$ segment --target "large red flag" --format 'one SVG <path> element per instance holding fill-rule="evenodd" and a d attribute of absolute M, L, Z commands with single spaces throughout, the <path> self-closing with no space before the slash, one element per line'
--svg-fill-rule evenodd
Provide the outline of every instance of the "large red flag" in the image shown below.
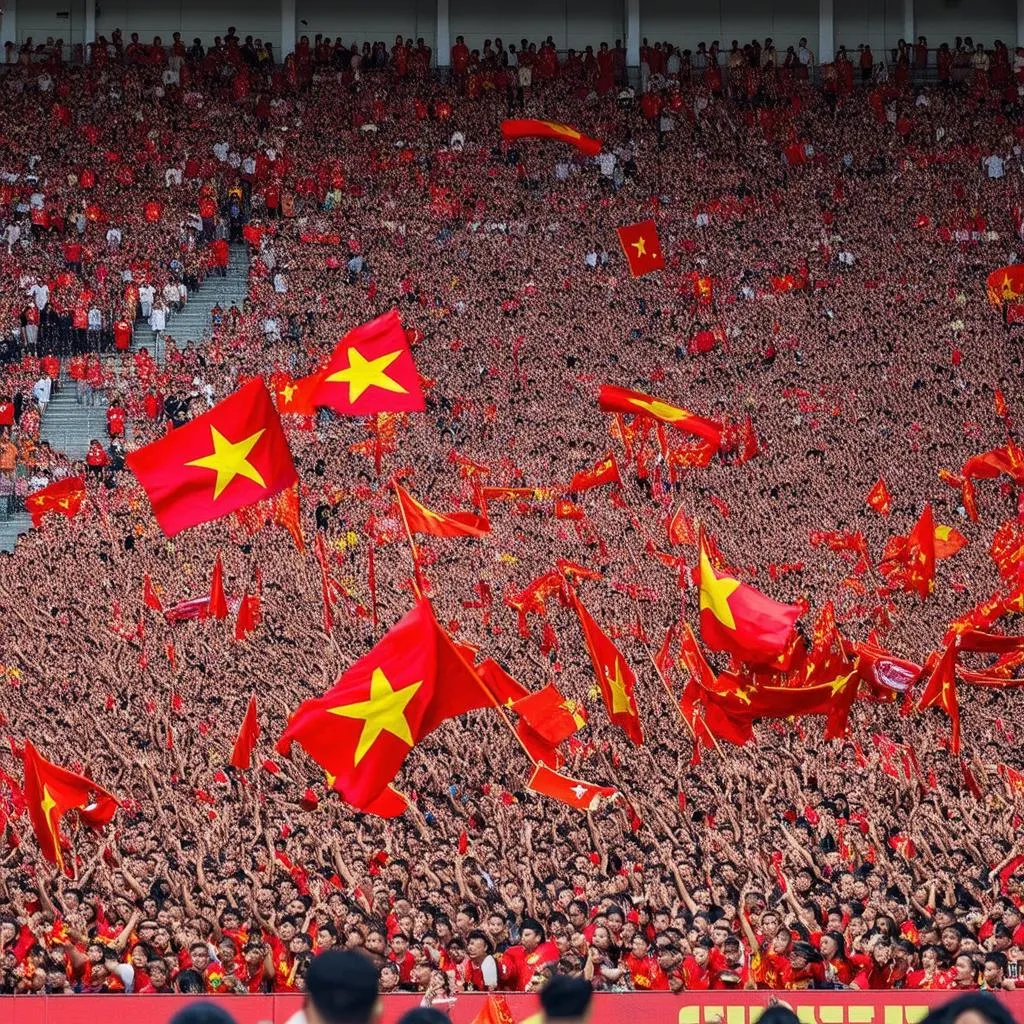
<path fill-rule="evenodd" d="M 422 600 L 382 638 L 373 649 L 348 668 L 325 695 L 304 701 L 290 718 L 276 750 L 289 756 L 293 742 L 299 742 L 307 754 L 335 778 L 333 787 L 353 807 L 364 808 L 372 803 L 394 779 L 412 748 L 447 719 L 477 708 L 493 706 L 493 700 L 475 671 L 436 622 L 428 602 Z"/>
<path fill-rule="evenodd" d="M 542 765 L 536 765 L 527 786 L 532 791 L 552 798 L 582 811 L 593 811 L 599 808 L 602 802 L 615 797 L 618 792 L 612 787 L 602 787 L 564 776 Z"/>
<path fill-rule="evenodd" d="M 407 529 L 412 534 L 418 533 L 441 537 L 451 537 L 462 536 L 481 537 L 490 532 L 490 525 L 488 520 L 476 514 L 464 512 L 440 513 L 432 510 L 421 504 L 399 485 L 395 483 L 395 490 Z"/>
<path fill-rule="evenodd" d="M 613 643 L 602 630 L 584 606 L 576 593 L 570 589 L 571 597 L 581 625 L 587 647 L 610 720 L 621 727 L 635 744 L 643 744 L 644 738 L 634 693 L 636 681 L 634 673 Z"/>
<path fill-rule="evenodd" d="M 587 136 L 566 124 L 545 120 L 520 118 L 504 120 L 501 125 L 502 136 L 507 141 L 523 138 L 547 138 L 568 142 L 587 156 L 595 157 L 600 154 L 602 147 L 601 141 Z"/>
<path fill-rule="evenodd" d="M 572 735 L 588 723 L 584 707 L 576 701 L 565 697 L 554 684 L 548 684 L 539 691 L 527 695 L 516 702 L 512 708 L 536 733 L 552 745 L 556 745 Z"/>
<path fill-rule="evenodd" d="M 251 759 L 255 744 L 261 732 L 258 720 L 256 697 L 252 695 L 232 751 L 230 762 L 234 767 L 240 770 L 248 770 L 251 766 Z"/>
<path fill-rule="evenodd" d="M 398 311 L 391 311 L 350 331 L 338 344 L 319 384 L 312 390 L 311 401 L 350 416 L 367 416 L 385 412 L 420 412 L 426 408 L 419 378 Z"/>
<path fill-rule="evenodd" d="M 664 253 L 660 244 L 656 224 L 652 218 L 645 221 L 617 228 L 617 235 L 628 264 L 631 276 L 636 279 L 651 272 L 664 269 L 665 263 Z"/>
<path fill-rule="evenodd" d="M 213 569 L 209 599 L 205 612 L 205 616 L 221 620 L 227 617 L 228 611 L 223 584 L 223 571 L 220 553 L 218 552 Z"/>
<path fill-rule="evenodd" d="M 712 649 L 728 652 L 745 661 L 760 665 L 771 661 L 787 649 L 795 622 L 801 613 L 801 607 L 775 601 L 729 575 L 719 574 L 712 565 L 703 533 L 700 538 L 700 627 L 703 640 Z"/>
<path fill-rule="evenodd" d="M 935 536 L 935 528 L 931 504 L 925 506 L 920 517 L 908 536 L 905 558 L 906 566 L 906 588 L 912 590 L 925 600 L 934 590 L 935 563 L 936 559 Z"/>
<path fill-rule="evenodd" d="M 602 385 L 599 394 L 599 408 L 605 412 L 635 414 L 646 416 L 701 438 L 717 449 L 721 444 L 724 427 L 721 423 L 699 416 L 646 394 L 611 385 Z"/>
<path fill-rule="evenodd" d="M 573 476 L 568 488 L 570 492 L 578 492 L 587 490 L 610 483 L 621 484 L 621 478 L 616 460 L 613 454 L 608 453 L 591 468 L 577 473 Z"/>
<path fill-rule="evenodd" d="M 1024 453 L 1014 441 L 1010 440 L 1007 445 L 987 451 L 971 457 L 963 465 L 962 474 L 965 479 L 992 479 L 1002 475 L 1007 475 L 1019 485 L 1024 485 Z"/>
<path fill-rule="evenodd" d="M 890 515 L 891 507 L 891 497 L 885 482 L 883 478 L 879 477 L 869 493 L 866 499 L 867 504 L 877 512 L 884 516 Z"/>
<path fill-rule="evenodd" d="M 240 508 L 271 497 L 297 481 L 297 475 L 277 413 L 262 378 L 256 378 L 207 412 L 154 442 L 129 454 L 125 461 L 147 493 L 160 526 L 169 537 L 186 528 L 224 516 Z"/>
<path fill-rule="evenodd" d="M 110 822 L 119 804 L 114 796 L 91 780 L 52 763 L 42 757 L 31 742 L 26 740 L 22 753 L 24 772 L 23 792 L 29 816 L 43 857 L 64 871 L 65 866 L 60 829 L 61 818 L 69 811 L 75 810 L 84 824 L 96 830 Z"/>

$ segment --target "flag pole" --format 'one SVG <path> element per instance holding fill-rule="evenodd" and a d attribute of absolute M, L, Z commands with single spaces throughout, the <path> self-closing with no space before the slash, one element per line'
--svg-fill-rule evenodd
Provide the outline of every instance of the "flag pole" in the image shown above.
<path fill-rule="evenodd" d="M 390 483 L 396 498 L 405 534 L 410 547 L 414 573 L 414 577 L 412 581 L 417 599 L 422 598 L 422 590 L 420 586 L 419 555 L 418 548 L 411 533 L 407 519 L 403 502 L 399 491 L 397 483 L 393 477 Z"/>

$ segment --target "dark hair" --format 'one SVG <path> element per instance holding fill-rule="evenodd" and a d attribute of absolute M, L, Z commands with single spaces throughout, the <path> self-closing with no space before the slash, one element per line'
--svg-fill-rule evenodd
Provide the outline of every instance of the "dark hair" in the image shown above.
<path fill-rule="evenodd" d="M 170 1020 L 170 1024 L 234 1024 L 233 1018 L 218 1004 L 208 1001 L 192 1003 L 175 1014 Z"/>
<path fill-rule="evenodd" d="M 205 987 L 202 975 L 196 969 L 187 969 L 180 972 L 175 979 L 174 983 L 177 993 L 190 995 L 201 994 L 205 991 Z"/>
<path fill-rule="evenodd" d="M 378 973 L 373 961 L 365 954 L 354 951 L 329 950 L 312 959 L 306 978 L 307 997 L 325 1024 L 369 1024 L 378 998 Z"/>
<path fill-rule="evenodd" d="M 557 975 L 540 991 L 540 999 L 546 1020 L 577 1019 L 583 1017 L 587 1011 L 592 999 L 592 985 L 582 978 Z"/>
<path fill-rule="evenodd" d="M 963 1015 L 971 1012 L 975 1013 L 990 1024 L 1014 1024 L 1014 1017 L 1003 1004 L 987 993 L 971 992 L 953 999 L 933 1009 L 922 1019 L 921 1024 L 952 1024 Z"/>
<path fill-rule="evenodd" d="M 768 1007 L 759 1019 L 759 1024 L 792 1024 L 798 1024 L 798 1018 L 794 1011 L 781 1005 L 774 1005 Z"/>
<path fill-rule="evenodd" d="M 520 927 L 520 934 L 524 930 L 529 929 L 536 933 L 539 937 L 541 942 L 545 941 L 546 934 L 544 928 L 536 919 L 527 917 L 522 920 Z"/>
<path fill-rule="evenodd" d="M 449 1017 L 434 1007 L 417 1007 L 406 1012 L 398 1019 L 398 1024 L 450 1024 Z"/>

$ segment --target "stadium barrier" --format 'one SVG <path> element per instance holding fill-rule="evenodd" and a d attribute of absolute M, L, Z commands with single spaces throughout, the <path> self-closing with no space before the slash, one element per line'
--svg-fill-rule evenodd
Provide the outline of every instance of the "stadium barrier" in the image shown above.
<path fill-rule="evenodd" d="M 591 1024 L 620 1024 L 625 1020 L 641 1021 L 645 1024 L 754 1024 L 769 1003 L 771 992 L 738 992 L 597 994 Z M 0 997 L 0 1020 L 7 1024 L 88 1024 L 120 1018 L 143 1024 L 165 1024 L 180 1009 L 195 1002 L 197 997 L 131 995 L 76 995 L 34 996 Z M 957 993 L 947 992 L 864 992 L 788 991 L 775 994 L 795 1010 L 803 1024 L 917 1024 L 931 1007 L 941 1004 Z M 222 996 L 221 1003 L 238 1024 L 284 1024 L 302 1005 L 302 996 L 291 995 Z M 440 1006 L 455 1024 L 470 1024 L 483 1007 L 486 996 L 471 994 L 458 997 L 451 1006 Z M 514 1019 L 520 1024 L 533 1024 L 531 1018 L 539 1019 L 539 1000 L 535 995 L 513 994 L 506 996 Z M 404 1012 L 421 1004 L 419 996 L 401 994 L 385 997 L 382 1024 L 394 1024 Z M 1017 1020 L 1024 1021 L 1024 991 L 1001 994 L 1000 998 Z"/>

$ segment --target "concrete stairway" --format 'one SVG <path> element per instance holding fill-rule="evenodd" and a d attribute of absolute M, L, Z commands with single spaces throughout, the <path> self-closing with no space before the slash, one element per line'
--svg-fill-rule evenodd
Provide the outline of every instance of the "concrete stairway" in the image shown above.
<path fill-rule="evenodd" d="M 169 313 L 165 335 L 169 333 L 180 347 L 189 342 L 197 343 L 211 334 L 211 311 L 217 303 L 226 311 L 233 302 L 240 308 L 248 293 L 249 256 L 247 244 L 230 246 L 230 261 L 226 277 L 208 276 L 180 313 Z M 77 404 L 74 384 L 62 369 L 61 389 L 53 395 L 41 425 L 40 438 L 56 450 L 65 452 L 71 460 L 83 459 L 92 439 L 97 438 L 107 444 L 106 417 L 107 400 L 105 395 L 95 395 L 96 405 L 90 406 Z M 0 550 L 11 550 L 19 534 L 24 532 L 31 526 L 28 515 L 20 512 L 8 517 L 0 511 Z M 140 321 L 134 327 L 132 351 L 145 347 L 162 365 L 165 349 L 163 338 L 157 338 L 146 322 Z"/>

